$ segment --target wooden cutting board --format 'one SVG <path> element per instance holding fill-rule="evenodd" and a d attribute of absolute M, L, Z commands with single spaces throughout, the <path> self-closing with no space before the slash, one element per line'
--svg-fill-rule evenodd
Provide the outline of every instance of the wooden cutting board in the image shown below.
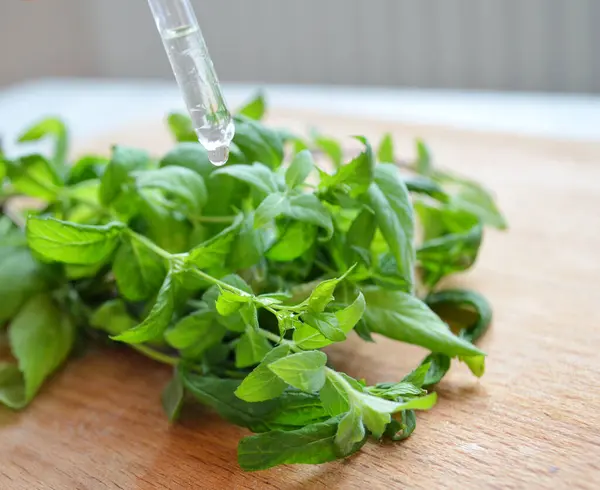
<path fill-rule="evenodd" d="M 494 325 L 480 345 L 489 353 L 486 375 L 477 381 L 458 364 L 439 387 L 440 402 L 432 411 L 418 414 L 418 428 L 409 440 L 395 444 L 368 443 L 360 453 L 346 461 L 317 466 L 292 466 L 254 473 L 243 473 L 236 464 L 236 441 L 248 432 L 205 412 L 187 415 L 180 424 L 170 427 L 160 407 L 159 395 L 170 371 L 130 352 L 121 349 L 100 351 L 74 361 L 48 384 L 29 409 L 19 414 L 0 409 L 0 489 L 71 489 L 382 488 L 594 488 L 600 475 L 600 292 L 600 144 L 552 141 L 506 135 L 482 134 L 283 111 L 273 114 L 272 123 L 301 131 L 314 124 L 327 133 L 338 136 L 361 134 L 374 138 L 389 130 L 395 135 L 400 151 L 411 157 L 413 137 L 422 136 L 433 148 L 437 165 L 467 173 L 494 190 L 512 228 L 506 233 L 488 231 L 476 270 L 457 279 L 454 283 L 479 290 L 491 300 L 495 313 Z M 423 350 L 379 338 L 375 346 L 355 339 L 327 351 L 338 369 L 374 382 L 398 379 L 422 358 Z M 158 122 L 125 129 L 79 146 L 78 150 L 106 151 L 112 143 L 139 145 L 160 153 L 172 144 L 162 125 Z"/>

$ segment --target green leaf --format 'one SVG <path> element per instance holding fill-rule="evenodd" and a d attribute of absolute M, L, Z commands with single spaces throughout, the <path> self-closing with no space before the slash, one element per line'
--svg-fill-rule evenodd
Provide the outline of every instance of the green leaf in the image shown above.
<path fill-rule="evenodd" d="M 26 130 L 18 139 L 19 142 L 27 142 L 38 141 L 50 137 L 54 138 L 54 150 L 53 161 L 57 170 L 62 171 L 67 163 L 68 145 L 68 132 L 65 123 L 61 120 L 57 118 L 47 118 L 40 121 Z"/>
<path fill-rule="evenodd" d="M 164 333 L 170 322 L 174 311 L 175 299 L 175 289 L 173 281 L 173 272 L 169 270 L 159 292 L 155 303 L 150 312 L 142 323 L 113 337 L 111 339 L 127 343 L 136 344 L 154 340 Z"/>
<path fill-rule="evenodd" d="M 241 115 L 253 120 L 260 120 L 264 117 L 266 106 L 264 95 L 261 91 L 251 100 L 241 108 L 238 112 Z"/>
<path fill-rule="evenodd" d="M 311 152 L 308 150 L 303 150 L 296 154 L 285 174 L 285 180 L 288 187 L 293 188 L 303 184 L 306 179 L 315 166 Z"/>
<path fill-rule="evenodd" d="M 24 235 L 11 227 L 9 231 L 0 233 L 0 325 L 14 316 L 26 300 L 36 294 L 47 290 L 51 285 L 51 278 L 52 268 L 35 260 L 26 245 Z"/>
<path fill-rule="evenodd" d="M 405 178 L 404 181 L 409 192 L 427 195 L 443 203 L 447 203 L 449 200 L 449 196 L 444 191 L 440 185 L 430 178 L 421 176 L 410 177 Z"/>
<path fill-rule="evenodd" d="M 392 135 L 390 133 L 386 133 L 383 138 L 380 144 L 378 151 L 378 158 L 379 162 L 386 163 L 395 163 L 394 146 Z"/>
<path fill-rule="evenodd" d="M 317 236 L 317 228 L 311 224 L 299 221 L 294 221 L 282 227 L 283 231 L 272 246 L 266 253 L 266 257 L 271 261 L 288 262 L 302 256 L 313 246 Z"/>
<path fill-rule="evenodd" d="M 420 365 L 402 379 L 402 382 L 409 383 L 418 388 L 420 388 L 425 384 L 425 380 L 430 367 L 430 363 L 426 363 Z"/>
<path fill-rule="evenodd" d="M 448 289 L 436 292 L 427 296 L 426 301 L 429 307 L 447 323 L 457 327 L 460 330 L 458 336 L 470 342 L 475 342 L 485 333 L 492 321 L 492 308 L 488 301 L 481 295 L 473 291 L 460 289 Z"/>
<path fill-rule="evenodd" d="M 238 215 L 230 226 L 226 228 L 218 234 L 191 250 L 186 261 L 187 264 L 193 265 L 201 269 L 204 269 L 224 265 L 233 245 L 235 239 L 239 232 L 243 219 L 243 215 Z"/>
<path fill-rule="evenodd" d="M 236 345 L 235 350 L 236 359 L 235 364 L 237 368 L 243 368 L 255 365 L 261 362 L 266 355 L 271 351 L 272 347 L 270 343 L 257 331 L 252 328 L 247 328 L 245 334 L 242 335 Z"/>
<path fill-rule="evenodd" d="M 347 412 L 350 408 L 350 404 L 345 386 L 338 376 L 327 376 L 325 383 L 319 393 L 320 398 L 324 407 L 331 416 L 335 416 Z"/>
<path fill-rule="evenodd" d="M 52 218 L 39 218 L 31 216 L 27 222 L 27 241 L 30 248 L 46 259 L 71 264 L 94 264 L 103 261 L 113 253 L 119 241 L 120 236 L 125 228 L 123 224 L 115 222 L 106 225 L 98 226 L 76 224 L 62 221 Z"/>
<path fill-rule="evenodd" d="M 428 175 L 432 173 L 433 167 L 431 153 L 427 145 L 421 140 L 417 138 L 416 143 L 417 156 L 416 167 L 417 172 L 424 175 Z"/>
<path fill-rule="evenodd" d="M 339 168 L 336 173 L 330 176 L 326 174 L 322 179 L 321 186 L 327 188 L 332 188 L 337 186 L 344 185 L 348 187 L 350 197 L 356 197 L 365 193 L 369 188 L 373 180 L 376 162 L 371 146 L 364 137 L 357 137 L 358 140 L 365 144 L 365 151 L 360 154 L 349 163 Z"/>
<path fill-rule="evenodd" d="M 266 469 L 282 464 L 320 464 L 339 458 L 337 448 L 334 442 L 338 426 L 338 419 L 331 419 L 325 422 L 308 425 L 300 429 L 285 432 L 277 430 L 244 438 L 240 442 L 238 449 L 238 463 L 244 470 L 251 471 Z M 364 444 L 364 440 L 356 445 L 350 452 L 355 452 Z"/>
<path fill-rule="evenodd" d="M 170 113 L 167 119 L 167 123 L 170 131 L 177 142 L 197 142 L 198 138 L 193 128 L 191 119 L 186 115 L 178 113 Z"/>
<path fill-rule="evenodd" d="M 289 208 L 289 200 L 287 194 L 279 192 L 274 192 L 266 197 L 260 204 L 256 210 L 254 216 L 254 228 L 260 228 L 270 223 L 274 219 L 282 214 L 285 210 Z"/>
<path fill-rule="evenodd" d="M 265 254 L 268 239 L 264 230 L 258 230 L 254 228 L 254 212 L 248 212 L 244 217 L 237 236 L 232 245 L 231 251 L 228 257 L 227 264 L 233 269 L 246 269 L 258 263 Z"/>
<path fill-rule="evenodd" d="M 281 189 L 277 182 L 276 175 L 269 167 L 261 163 L 255 163 L 251 165 L 230 165 L 222 167 L 212 173 L 213 178 L 217 176 L 226 175 L 241 181 L 266 194 L 274 193 Z"/>
<path fill-rule="evenodd" d="M 340 327 L 338 319 L 335 314 L 322 312 L 323 313 L 306 313 L 301 316 L 304 322 L 314 329 L 318 330 L 324 337 L 334 342 L 340 342 L 346 339 L 346 335 Z"/>
<path fill-rule="evenodd" d="M 347 256 L 348 261 L 352 262 L 356 255 L 357 249 L 365 250 L 369 251 L 376 231 L 376 219 L 374 214 L 368 209 L 363 209 L 356 217 L 353 221 L 346 236 Z"/>
<path fill-rule="evenodd" d="M 324 239 L 329 240 L 333 234 L 333 221 L 330 213 L 317 196 L 311 193 L 306 193 L 290 197 L 289 202 L 289 206 L 282 205 L 282 214 L 303 222 L 310 223 L 325 229 L 327 233 Z"/>
<path fill-rule="evenodd" d="M 237 397 L 235 393 L 240 385 L 240 380 L 222 379 L 195 374 L 183 368 L 181 372 L 184 388 L 193 396 L 202 403 L 214 409 L 224 418 L 237 425 L 249 428 L 255 432 L 269 430 L 268 418 L 278 407 L 280 403 L 276 400 L 270 400 L 263 402 L 249 403 Z"/>
<path fill-rule="evenodd" d="M 277 400 L 279 403 L 278 409 L 268 417 L 268 423 L 271 428 L 282 428 L 286 429 L 300 427 L 318 422 L 322 422 L 330 418 L 329 414 L 325 410 L 319 399 L 319 397 L 313 394 L 309 394 L 298 391 L 288 390 L 281 395 Z"/>
<path fill-rule="evenodd" d="M 117 335 L 134 327 L 137 322 L 127 311 L 125 303 L 119 299 L 114 299 L 106 302 L 93 312 L 90 318 L 90 326 L 107 332 L 111 335 Z"/>
<path fill-rule="evenodd" d="M 323 151 L 332 161 L 335 168 L 341 167 L 344 156 L 344 152 L 339 142 L 332 138 L 326 137 L 322 135 L 315 135 L 313 139 L 316 147 Z"/>
<path fill-rule="evenodd" d="M 483 228 L 478 218 L 470 213 L 445 207 L 430 206 L 418 201 L 415 206 L 424 230 L 425 241 L 417 251 L 417 258 L 423 270 L 423 283 L 431 289 L 446 275 L 466 270 L 473 266 L 477 258 L 482 239 Z"/>
<path fill-rule="evenodd" d="M 396 420 L 392 420 L 386 429 L 384 434 L 392 440 L 395 441 L 400 441 L 409 437 L 414 431 L 416 427 L 416 416 L 414 410 L 407 410 L 402 412 L 400 421 Z"/>
<path fill-rule="evenodd" d="M 293 339 L 296 345 L 304 350 L 318 349 L 327 346 L 333 342 L 327 338 L 318 331 L 307 325 L 302 324 L 294 330 Z M 366 306 L 362 293 L 359 294 L 355 301 L 345 309 L 335 312 L 339 327 L 347 335 L 355 326 L 361 318 Z"/>
<path fill-rule="evenodd" d="M 370 186 L 368 194 L 370 205 L 374 212 L 379 228 L 389 247 L 392 254 L 396 260 L 398 272 L 410 289 L 414 283 L 414 265 L 415 261 L 414 240 L 414 215 L 409 194 L 397 168 L 388 164 L 380 164 L 375 171 L 375 182 Z"/>
<path fill-rule="evenodd" d="M 159 167 L 163 168 L 171 166 L 184 167 L 195 172 L 203 178 L 205 182 L 209 179 L 212 173 L 216 168 L 208 158 L 208 153 L 201 144 L 197 142 L 187 142 L 179 143 L 166 154 L 159 162 Z"/>
<path fill-rule="evenodd" d="M 112 152 L 111 159 L 102 177 L 99 192 L 100 200 L 103 205 L 108 205 L 117 199 L 123 190 L 123 186 L 129 182 L 129 176 L 131 172 L 147 169 L 151 163 L 150 155 L 146 151 L 122 146 L 115 146 Z"/>
<path fill-rule="evenodd" d="M 49 295 L 43 294 L 33 297 L 25 304 L 9 326 L 8 334 L 12 352 L 18 363 L 19 370 L 22 374 L 22 382 L 24 383 L 23 398 L 19 400 L 14 399 L 14 389 L 15 375 L 14 370 L 10 372 L 13 408 L 20 408 L 28 404 L 36 394 L 44 381 L 63 363 L 73 346 L 75 334 L 74 327 L 68 316 L 63 314 L 54 303 Z"/>
<path fill-rule="evenodd" d="M 289 354 L 289 346 L 283 344 L 276 347 L 269 352 L 258 366 L 246 377 L 235 391 L 235 395 L 242 400 L 249 402 L 260 402 L 274 398 L 282 394 L 289 384 L 279 378 L 274 372 L 269 369 L 269 365 L 274 362 L 284 358 Z"/>
<path fill-rule="evenodd" d="M 202 177 L 192 170 L 184 167 L 172 166 L 167 166 L 162 168 L 154 170 L 148 170 L 134 173 L 138 187 L 141 189 L 159 189 L 172 199 L 174 203 L 183 214 L 189 217 L 199 216 L 202 208 L 207 203 L 207 190 Z"/>
<path fill-rule="evenodd" d="M 481 356 L 486 355 L 470 343 L 452 334 L 444 322 L 423 302 L 414 296 L 400 291 L 392 291 L 377 287 L 367 287 L 363 291 L 367 305 L 365 313 L 365 318 L 370 330 L 390 338 L 422 346 L 434 352 L 443 353 L 452 357 L 459 356 Z"/>
<path fill-rule="evenodd" d="M 215 319 L 229 330 L 237 332 L 245 332 L 248 322 L 245 321 L 241 314 L 244 307 L 237 312 L 225 317 L 217 314 Z M 210 310 L 217 313 L 216 306 L 216 302 L 221 292 L 218 286 L 211 286 L 205 293 L 202 298 Z M 237 288 L 250 294 L 252 294 L 252 290 L 248 284 L 243 279 L 236 275 L 232 274 L 221 278 L 221 281 Z"/>
<path fill-rule="evenodd" d="M 268 128 L 257 122 L 243 116 L 235 116 L 235 135 L 233 141 L 247 158 L 249 162 L 259 162 L 272 169 L 276 169 L 281 165 L 284 155 L 283 143 L 278 131 Z"/>
<path fill-rule="evenodd" d="M 140 194 L 140 209 L 143 220 L 142 228 L 144 234 L 158 246 L 168 252 L 173 253 L 182 253 L 189 250 L 189 246 L 191 231 L 191 226 L 188 220 L 184 216 L 177 212 L 164 208 L 161 203 L 153 201 L 152 196 L 145 194 Z"/>
<path fill-rule="evenodd" d="M 110 160 L 102 156 L 94 155 L 85 155 L 78 160 L 69 168 L 68 179 L 67 181 L 69 185 L 73 185 L 90 180 L 95 180 L 101 177 Z"/>
<path fill-rule="evenodd" d="M 226 334 L 226 328 L 220 324 L 214 321 L 214 313 L 206 309 L 201 309 L 183 318 L 171 328 L 165 331 L 164 337 L 166 342 L 171 346 L 179 350 L 183 358 L 190 359 L 199 359 L 207 350 L 221 342 Z"/>
<path fill-rule="evenodd" d="M 179 375 L 175 371 L 175 373 L 161 394 L 161 400 L 163 408 L 168 417 L 169 421 L 173 422 L 178 419 L 184 400 L 184 391 L 183 384 Z"/>
<path fill-rule="evenodd" d="M 339 450 L 340 456 L 345 456 L 351 453 L 356 444 L 362 441 L 365 437 L 365 431 L 360 410 L 353 406 L 340 420 L 334 441 L 337 448 Z"/>
<path fill-rule="evenodd" d="M 290 355 L 269 364 L 267 367 L 281 379 L 292 386 L 306 392 L 314 392 L 320 390 L 325 382 L 325 365 L 328 357 L 323 353 L 319 351 L 308 351 Z"/>
<path fill-rule="evenodd" d="M 14 189 L 23 194 L 50 202 L 57 200 L 60 190 L 61 182 L 55 170 L 51 165 L 49 161 L 40 155 L 30 155 L 19 158 L 15 163 L 7 162 L 7 174 Z"/>
<path fill-rule="evenodd" d="M 312 313 L 319 313 L 323 312 L 329 303 L 334 299 L 333 294 L 339 283 L 344 280 L 347 275 L 352 271 L 354 267 L 352 267 L 341 276 L 340 277 L 323 281 L 316 286 L 312 292 L 308 300 L 308 311 Z"/>
<path fill-rule="evenodd" d="M 230 291 L 226 289 L 222 289 L 215 304 L 216 309 L 219 314 L 223 316 L 228 316 L 238 311 L 244 303 L 248 303 L 252 301 L 252 295 L 244 292 L 243 291 L 239 293 Z"/>
<path fill-rule="evenodd" d="M 22 374 L 17 365 L 4 362 L 0 363 L 0 404 L 3 404 L 13 409 L 21 409 L 26 405 L 25 396 L 25 388 Z"/>
<path fill-rule="evenodd" d="M 162 258 L 158 256 L 150 248 L 139 241 L 128 236 L 119 248 L 115 256 L 112 268 L 119 291 L 126 300 L 133 301 L 140 301 L 145 300 L 154 295 L 159 289 L 164 279 L 166 272 Z"/>

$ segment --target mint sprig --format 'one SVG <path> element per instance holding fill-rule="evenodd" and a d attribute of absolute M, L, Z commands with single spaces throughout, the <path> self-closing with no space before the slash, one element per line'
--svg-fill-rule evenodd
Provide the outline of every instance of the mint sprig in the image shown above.
<path fill-rule="evenodd" d="M 342 143 L 315 132 L 305 138 L 261 124 L 266 102 L 261 94 L 239 111 L 229 164 L 220 168 L 212 167 L 186 116 L 172 114 L 167 121 L 177 145 L 160 159 L 141 149 L 114 146 L 109 159 L 90 154 L 68 164 L 68 129 L 57 119 L 43 120 L 24 133 L 21 142 L 52 138 L 55 150 L 50 158 L 35 154 L 13 159 L 0 157 L 0 339 L 9 346 L 12 357 L 0 363 L 0 403 L 20 409 L 32 401 L 46 379 L 64 363 L 76 342 L 98 340 L 121 343 L 157 362 L 172 366 L 174 373 L 161 398 L 169 420 L 176 421 L 182 406 L 192 397 L 232 422 L 258 433 L 239 442 L 238 458 L 242 469 L 257 470 L 288 463 L 320 463 L 348 456 L 361 448 L 369 438 L 401 440 L 409 436 L 416 427 L 415 410 L 430 410 L 437 398 L 429 389 L 443 378 L 454 359 L 465 362 L 476 376 L 484 374 L 485 354 L 473 344 L 491 323 L 491 309 L 484 297 L 472 291 L 439 289 L 441 279 L 474 266 L 486 225 L 503 229 L 507 225 L 488 191 L 473 181 L 438 169 L 426 144 L 418 140 L 415 161 L 398 167 L 392 136 L 385 135 L 376 152 L 365 138 L 357 137 L 363 149 L 346 160 Z M 334 369 L 322 348 L 345 341 L 354 331 L 365 341 L 376 341 L 376 334 L 431 350 L 422 363 L 402 379 L 369 385 Z M 23 208 L 22 196 L 35 199 L 35 208 Z"/>

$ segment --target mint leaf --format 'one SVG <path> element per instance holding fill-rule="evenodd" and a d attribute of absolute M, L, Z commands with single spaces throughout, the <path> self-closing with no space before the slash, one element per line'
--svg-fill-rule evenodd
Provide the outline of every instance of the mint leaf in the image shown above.
<path fill-rule="evenodd" d="M 161 202 L 154 200 L 152 196 L 148 193 L 140 194 L 140 201 L 139 201 L 144 233 L 157 245 L 166 251 L 172 253 L 182 253 L 188 250 L 190 241 L 191 227 L 189 222 L 181 213 L 165 208 Z"/>
<path fill-rule="evenodd" d="M 27 222 L 27 237 L 28 245 L 37 253 L 46 259 L 71 264 L 93 264 L 101 262 L 111 255 L 119 242 L 119 238 L 125 228 L 123 224 L 116 222 L 100 226 L 76 224 L 62 221 L 52 218 L 44 218 L 30 217 Z"/>
<path fill-rule="evenodd" d="M 333 223 L 331 215 L 327 209 L 314 194 L 301 194 L 290 197 L 289 202 L 289 206 L 282 205 L 282 214 L 303 222 L 310 223 L 325 229 L 327 233 L 325 239 L 330 239 L 333 234 Z"/>
<path fill-rule="evenodd" d="M 22 157 L 15 162 L 6 162 L 7 167 L 6 170 L 14 189 L 23 194 L 50 202 L 57 200 L 62 183 L 56 171 L 51 165 L 49 161 L 40 155 L 31 155 Z"/>
<path fill-rule="evenodd" d="M 282 231 L 275 242 L 266 253 L 266 257 L 270 260 L 280 262 L 288 262 L 304 255 L 313 245 L 317 236 L 317 228 L 311 224 L 298 221 L 294 221 L 281 227 Z"/>
<path fill-rule="evenodd" d="M 342 164 L 344 154 L 343 150 L 339 142 L 332 138 L 327 137 L 322 135 L 314 135 L 314 143 L 318 149 L 322 150 L 331 160 L 334 164 L 334 168 L 339 168 Z"/>
<path fill-rule="evenodd" d="M 170 113 L 167 119 L 167 124 L 171 133 L 177 142 L 197 142 L 198 138 L 193 128 L 191 119 L 186 115 L 178 113 Z"/>
<path fill-rule="evenodd" d="M 184 142 L 178 144 L 166 154 L 162 158 L 159 163 L 159 167 L 162 168 L 171 166 L 184 167 L 195 172 L 205 180 L 209 179 L 212 173 L 216 168 L 208 158 L 208 153 L 201 144 L 196 141 L 194 142 Z"/>
<path fill-rule="evenodd" d="M 331 419 L 324 422 L 309 425 L 293 431 L 284 431 L 276 430 L 262 434 L 247 437 L 241 440 L 238 449 L 238 463 L 244 470 L 251 471 L 267 469 L 282 464 L 319 464 L 338 459 L 338 451 L 334 442 L 338 426 L 338 419 Z M 357 444 L 350 452 L 356 452 L 364 443 L 366 439 Z"/>
<path fill-rule="evenodd" d="M 278 400 L 269 400 L 265 402 L 249 403 L 237 397 L 234 393 L 240 384 L 240 380 L 226 379 L 221 379 L 214 377 L 199 375 L 182 368 L 181 373 L 183 385 L 189 393 L 202 403 L 216 410 L 220 416 L 236 424 L 258 432 L 269 430 L 268 417 L 279 408 Z"/>
<path fill-rule="evenodd" d="M 330 340 L 314 328 L 304 324 L 302 324 L 294 330 L 293 339 L 296 345 L 303 350 L 309 350 L 321 348 L 331 344 L 334 341 Z M 337 319 L 339 328 L 344 334 L 348 334 L 354 327 L 360 319 L 365 309 L 365 301 L 361 292 L 355 301 L 345 309 L 334 312 Z"/>
<path fill-rule="evenodd" d="M 394 145 L 392 136 L 390 133 L 386 133 L 383 138 L 380 144 L 378 151 L 378 158 L 379 162 L 386 163 L 395 163 L 394 149 Z"/>
<path fill-rule="evenodd" d="M 454 335 L 445 324 L 427 305 L 417 298 L 404 292 L 387 290 L 377 287 L 363 288 L 363 292 L 367 305 L 365 313 L 365 318 L 370 330 L 388 337 L 428 348 L 432 351 L 446 354 L 452 357 L 459 356 L 484 356 L 485 354 L 470 343 Z"/>
<path fill-rule="evenodd" d="M 368 191 L 369 205 L 373 209 L 379 228 L 389 247 L 392 254 L 396 260 L 398 272 L 406 283 L 408 288 L 412 288 L 414 281 L 414 265 L 415 261 L 414 240 L 414 219 L 413 210 L 408 191 L 400 175 L 399 171 L 394 165 L 382 164 L 375 169 L 375 182 L 370 186 Z"/>
<path fill-rule="evenodd" d="M 417 156 L 416 167 L 417 172 L 424 175 L 429 175 L 433 169 L 431 153 L 427 145 L 422 140 L 418 139 L 416 143 Z"/>
<path fill-rule="evenodd" d="M 337 448 L 341 456 L 345 456 L 351 453 L 356 444 L 362 441 L 365 437 L 365 431 L 360 410 L 353 406 L 340 420 L 334 441 Z"/>
<path fill-rule="evenodd" d="M 6 232 L 0 232 L 0 325 L 15 315 L 26 300 L 36 294 L 48 290 L 52 283 L 51 278 L 52 268 L 40 263 L 34 259 L 30 252 L 25 246 L 25 237 L 21 232 L 16 230 L 10 225 Z"/>
<path fill-rule="evenodd" d="M 158 291 L 164 279 L 166 272 L 162 258 L 156 255 L 149 247 L 130 237 L 126 237 L 116 253 L 113 265 L 113 272 L 120 292 L 128 301 L 141 301 L 149 298 Z"/>
<path fill-rule="evenodd" d="M 202 208 L 207 202 L 207 190 L 202 177 L 192 170 L 184 167 L 172 166 L 168 166 L 155 170 L 149 170 L 134 173 L 138 187 L 141 189 L 159 189 L 172 199 L 176 207 L 184 214 L 189 217 L 194 217 L 199 215 Z"/>
<path fill-rule="evenodd" d="M 238 215 L 233 223 L 218 234 L 191 250 L 186 261 L 187 264 L 196 266 L 201 269 L 207 269 L 213 267 L 220 266 L 224 264 L 230 252 L 234 241 L 240 229 L 243 219 L 243 215 Z"/>
<path fill-rule="evenodd" d="M 74 343 L 75 333 L 74 327 L 69 317 L 61 312 L 54 303 L 49 295 L 43 294 L 33 297 L 25 304 L 9 326 L 8 335 L 12 352 L 18 363 L 18 368 L 22 375 L 22 383 L 24 383 L 23 396 L 20 400 L 15 398 L 15 391 L 16 376 L 14 370 L 5 371 L 4 376 L 9 376 L 12 395 L 8 399 L 12 404 L 12 408 L 21 408 L 31 401 L 47 377 L 51 375 L 63 362 L 69 353 Z"/>
<path fill-rule="evenodd" d="M 314 161 L 311 152 L 308 150 L 303 150 L 296 154 L 285 174 L 285 178 L 286 184 L 289 188 L 293 188 L 303 184 L 310 173 L 314 168 Z"/>
<path fill-rule="evenodd" d="M 61 173 L 64 169 L 66 164 L 68 149 L 68 132 L 65 123 L 61 120 L 57 118 L 47 118 L 40 121 L 26 130 L 18 139 L 19 142 L 27 142 L 38 141 L 50 137 L 54 140 L 54 150 L 53 161 L 56 169 Z"/>
<path fill-rule="evenodd" d="M 355 137 L 365 145 L 365 151 L 360 154 L 349 163 L 340 167 L 335 174 L 322 176 L 322 186 L 326 188 L 331 188 L 342 185 L 348 186 L 350 197 L 356 197 L 366 192 L 373 180 L 376 161 L 371 146 L 364 137 Z"/>
<path fill-rule="evenodd" d="M 109 159 L 102 156 L 94 155 L 85 155 L 75 162 L 69 169 L 67 182 L 69 185 L 73 185 L 90 180 L 95 180 L 100 178 L 109 162 Z M 97 200 L 100 199 L 96 195 Z"/>
<path fill-rule="evenodd" d="M 264 126 L 257 122 L 243 116 L 235 116 L 235 125 L 236 129 L 233 141 L 247 158 L 249 162 L 259 162 L 270 168 L 275 169 L 281 165 L 284 156 L 283 143 L 278 132 Z"/>
<path fill-rule="evenodd" d="M 171 328 L 165 331 L 164 336 L 165 341 L 171 346 L 179 350 L 183 358 L 190 359 L 199 359 L 207 350 L 221 342 L 226 334 L 226 328 L 214 321 L 214 313 L 207 309 L 201 309 L 181 319 Z"/>
<path fill-rule="evenodd" d="M 332 417 L 346 412 L 350 409 L 350 404 L 345 386 L 338 376 L 327 376 L 325 383 L 319 393 L 319 396 L 325 409 Z"/>
<path fill-rule="evenodd" d="M 235 392 L 237 397 L 248 402 L 260 402 L 274 398 L 282 394 L 289 384 L 278 377 L 274 372 L 269 369 L 270 364 L 284 358 L 288 355 L 290 350 L 288 346 L 284 344 L 274 348 L 266 355 L 262 361 L 242 382 Z"/>
<path fill-rule="evenodd" d="M 119 146 L 115 146 L 112 152 L 111 159 L 102 177 L 99 192 L 100 200 L 103 205 L 108 205 L 117 199 L 123 190 L 123 186 L 129 182 L 129 176 L 131 172 L 147 169 L 151 165 L 151 160 L 149 154 L 142 150 Z"/>
<path fill-rule="evenodd" d="M 241 115 L 253 120 L 261 120 L 264 116 L 266 108 L 265 98 L 263 93 L 259 92 L 256 96 L 241 108 L 238 112 Z"/>
<path fill-rule="evenodd" d="M 227 175 L 243 182 L 262 192 L 269 194 L 279 191 L 280 187 L 277 182 L 276 176 L 270 168 L 261 163 L 255 163 L 252 165 L 230 165 L 222 167 L 212 173 L 212 177 Z"/>
<path fill-rule="evenodd" d="M 346 335 L 340 327 L 339 322 L 335 314 L 331 313 L 326 313 L 306 313 L 302 315 L 302 318 L 305 323 L 319 332 L 326 338 L 334 342 L 340 342 L 346 339 Z"/>
<path fill-rule="evenodd" d="M 285 210 L 289 208 L 289 200 L 287 194 L 279 192 L 274 192 L 264 199 L 256 210 L 254 216 L 254 228 L 261 228 L 268 224 L 274 219 L 282 214 Z"/>
<path fill-rule="evenodd" d="M 107 332 L 111 335 L 117 335 L 134 327 L 137 323 L 135 319 L 131 317 L 127 311 L 125 303 L 119 299 L 114 299 L 106 302 L 93 312 L 89 321 L 90 326 Z"/>
<path fill-rule="evenodd" d="M 176 371 L 175 373 L 161 394 L 161 400 L 163 408 L 170 422 L 177 420 L 184 400 L 184 391 L 183 384 L 180 377 L 178 375 Z"/>
<path fill-rule="evenodd" d="M 256 230 L 254 227 L 254 213 L 249 211 L 244 217 L 237 236 L 234 241 L 229 255 L 227 260 L 227 264 L 236 269 L 244 269 L 252 266 L 258 263 L 265 254 L 265 251 L 268 245 L 268 237 L 264 230 Z"/>
<path fill-rule="evenodd" d="M 174 311 L 175 299 L 175 289 L 173 281 L 173 272 L 169 270 L 159 292 L 155 303 L 148 315 L 142 323 L 113 337 L 111 339 L 127 343 L 137 344 L 153 340 L 163 334 L 171 320 Z"/>
<path fill-rule="evenodd" d="M 259 333 L 253 328 L 247 328 L 245 333 L 240 338 L 235 348 L 236 359 L 235 364 L 237 368 L 243 368 L 255 365 L 261 362 L 266 355 L 271 351 L 272 347 L 270 343 Z"/>
<path fill-rule="evenodd" d="M 248 303 L 252 301 L 252 295 L 245 293 L 238 293 L 223 289 L 217 299 L 215 306 L 218 313 L 223 316 L 228 316 L 238 311 L 244 303 Z"/>
<path fill-rule="evenodd" d="M 292 386 L 306 392 L 314 392 L 320 390 L 325 381 L 325 365 L 328 357 L 323 353 L 319 351 L 308 351 L 290 355 L 280 359 L 268 365 L 268 368 L 281 379 Z"/>
<path fill-rule="evenodd" d="M 312 292 L 308 300 L 308 310 L 312 313 L 319 313 L 323 312 L 329 303 L 334 299 L 333 294 L 339 283 L 344 280 L 347 275 L 352 271 L 353 267 L 341 276 L 337 278 L 326 280 L 318 284 Z"/>

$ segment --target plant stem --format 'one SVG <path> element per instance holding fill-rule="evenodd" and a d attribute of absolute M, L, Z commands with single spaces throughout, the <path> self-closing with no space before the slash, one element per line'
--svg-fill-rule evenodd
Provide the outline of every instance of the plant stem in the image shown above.
<path fill-rule="evenodd" d="M 167 260 L 171 260 L 174 255 L 166 251 L 144 236 L 137 233 L 129 229 L 126 230 L 129 236 L 141 243 L 148 248 L 161 257 Z"/>
<path fill-rule="evenodd" d="M 230 285 L 205 273 L 198 268 L 190 269 L 190 271 L 194 272 L 197 276 L 211 283 L 219 286 L 224 289 L 234 293 L 240 296 L 250 296 L 247 292 Z"/>
<path fill-rule="evenodd" d="M 303 350 L 296 346 L 295 342 L 288 340 L 282 339 L 277 335 L 271 332 L 261 328 L 259 328 L 258 331 L 261 335 L 274 343 L 284 345 L 288 345 L 292 351 L 297 353 Z"/>
<path fill-rule="evenodd" d="M 202 223 L 231 223 L 235 220 L 235 216 L 195 216 L 191 218 L 193 222 Z"/>
<path fill-rule="evenodd" d="M 179 358 L 173 357 L 141 344 L 130 344 L 130 347 L 149 358 L 167 365 L 176 366 L 179 362 Z"/>

